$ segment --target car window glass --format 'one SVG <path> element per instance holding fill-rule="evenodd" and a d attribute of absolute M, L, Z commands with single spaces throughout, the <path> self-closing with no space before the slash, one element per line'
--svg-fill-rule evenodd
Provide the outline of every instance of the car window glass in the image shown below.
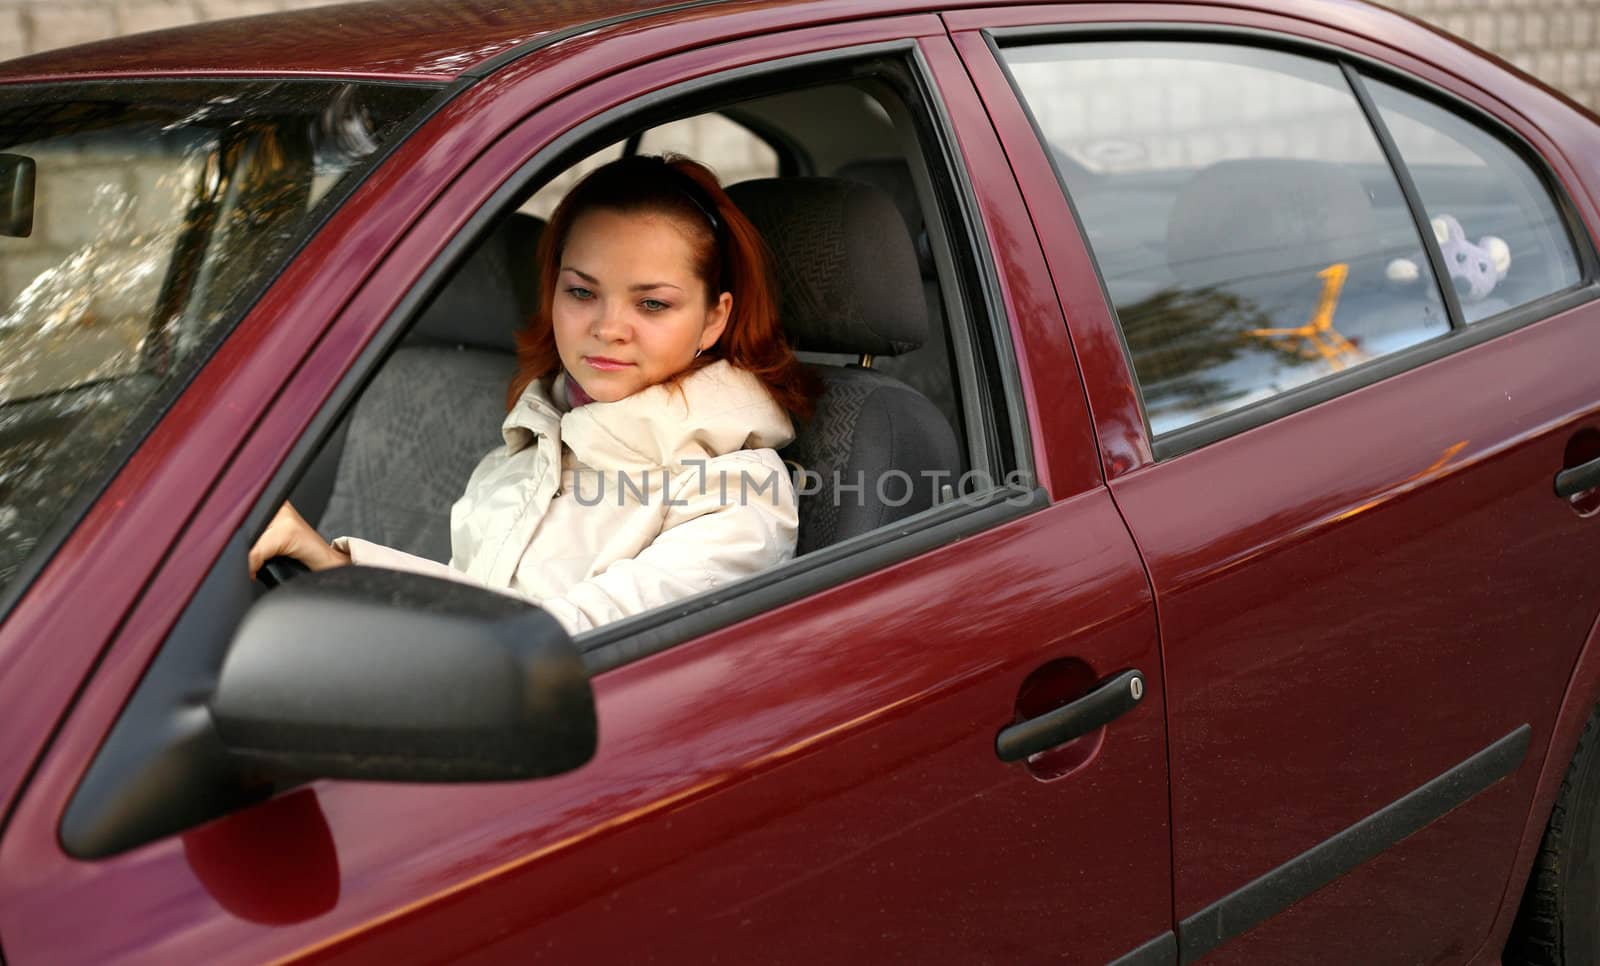
<path fill-rule="evenodd" d="M 709 166 L 725 185 L 753 178 L 777 176 L 781 160 L 774 148 L 746 127 L 715 113 L 686 118 L 654 127 L 640 134 L 635 154 L 682 154 Z M 623 155 L 627 148 L 627 142 L 618 142 L 602 149 L 564 171 L 536 192 L 520 210 L 547 220 L 561 199 L 583 177 L 596 168 Z"/>
<path fill-rule="evenodd" d="M 1332 64 L 1275 51 L 1207 43 L 1096 42 L 1007 48 L 1003 54 L 1077 211 L 1125 336 L 1152 430 L 1157 436 L 1274 396 L 1297 386 L 1448 332 L 1449 323 L 1418 232 L 1392 169 L 1341 70 Z M 1390 262 L 1407 261 L 1408 279 L 1391 281 Z"/>
<path fill-rule="evenodd" d="M 317 83 L 108 84 L 12 89 L 0 96 L 0 151 L 33 159 L 36 175 L 33 225 L 26 237 L 0 237 L 0 587 L 4 587 L 77 492 L 93 483 L 106 455 L 168 386 L 188 378 L 217 334 L 316 222 L 322 198 L 338 180 L 362 169 L 386 137 L 432 93 L 428 88 Z"/>
<path fill-rule="evenodd" d="M 1502 140 L 1457 115 L 1383 82 L 1367 79 L 1367 85 L 1417 190 L 1440 244 L 1467 322 L 1477 321 L 1581 283 L 1579 261 L 1556 204 L 1533 170 Z"/>

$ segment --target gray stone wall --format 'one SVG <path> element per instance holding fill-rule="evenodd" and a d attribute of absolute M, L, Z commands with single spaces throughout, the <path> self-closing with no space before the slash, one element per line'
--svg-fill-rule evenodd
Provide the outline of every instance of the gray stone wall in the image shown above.
<path fill-rule="evenodd" d="M 330 0 L 0 0 L 0 59 L 132 33 L 168 28 L 202 21 L 259 14 L 326 4 Z"/>
<path fill-rule="evenodd" d="M 1425 20 L 1497 54 L 1592 109 L 1600 109 L 1600 0 L 1386 0 L 1385 5 Z"/>

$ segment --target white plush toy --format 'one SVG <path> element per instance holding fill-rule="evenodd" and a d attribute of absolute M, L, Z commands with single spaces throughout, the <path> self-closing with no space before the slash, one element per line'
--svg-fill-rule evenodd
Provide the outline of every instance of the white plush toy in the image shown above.
<path fill-rule="evenodd" d="M 1506 275 L 1512 262 L 1510 248 L 1504 240 L 1494 235 L 1484 236 L 1475 244 L 1468 240 L 1464 230 L 1457 219 L 1450 215 L 1442 215 L 1432 219 L 1431 224 L 1448 269 L 1452 283 L 1463 298 L 1474 301 L 1487 298 Z M 1416 282 L 1422 274 L 1415 259 L 1400 258 L 1391 261 L 1387 267 L 1387 276 L 1393 282 L 1404 284 Z"/>

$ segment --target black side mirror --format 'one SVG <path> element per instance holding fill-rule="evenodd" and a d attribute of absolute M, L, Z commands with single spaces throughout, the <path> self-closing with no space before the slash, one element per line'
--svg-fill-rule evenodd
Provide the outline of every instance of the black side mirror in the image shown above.
<path fill-rule="evenodd" d="M 592 694 L 581 656 L 560 624 L 546 612 L 509 597 L 428 577 L 359 567 L 346 567 L 303 576 L 264 597 L 247 615 L 226 658 L 209 710 L 218 735 L 230 753 L 256 762 L 274 774 L 381 781 L 445 782 L 530 779 L 563 773 L 586 763 L 596 750 L 597 730 Z"/>
<path fill-rule="evenodd" d="M 531 604 L 468 584 L 359 566 L 302 574 L 259 600 L 242 564 L 247 545 L 240 535 L 185 611 L 88 770 L 62 818 L 61 842 L 68 854 L 87 859 L 109 856 L 245 808 L 318 777 L 445 782 L 530 779 L 573 770 L 591 759 L 598 741 L 593 696 L 583 658 L 560 623 Z"/>
<path fill-rule="evenodd" d="M 36 172 L 35 159 L 21 155 L 0 153 L 0 236 L 13 237 L 30 237 L 33 228 Z"/>

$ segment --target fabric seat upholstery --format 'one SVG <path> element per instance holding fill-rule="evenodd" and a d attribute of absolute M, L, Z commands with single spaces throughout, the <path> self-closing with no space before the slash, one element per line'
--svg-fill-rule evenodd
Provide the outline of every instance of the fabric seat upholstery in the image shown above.
<path fill-rule="evenodd" d="M 905 224 L 889 195 L 871 185 L 832 177 L 754 180 L 732 186 L 728 192 L 765 237 L 773 253 L 785 329 L 798 350 L 892 357 L 919 349 L 926 339 L 927 315 L 916 251 Z M 959 446 L 950 422 L 926 396 L 887 374 L 859 366 L 812 366 L 823 386 L 814 416 L 798 427 L 797 439 L 781 454 L 809 474 L 801 477 L 799 553 L 806 553 L 895 522 L 931 507 L 939 500 L 941 481 L 953 484 L 961 466 Z M 807 492 L 809 482 L 819 480 L 819 492 Z"/>
<path fill-rule="evenodd" d="M 466 259 L 424 310 L 404 342 L 384 363 L 300 486 L 327 485 L 326 510 L 315 515 L 315 491 L 295 492 L 296 505 L 326 536 L 355 535 L 436 561 L 450 558 L 449 509 L 462 492 L 474 465 L 502 441 L 499 429 L 505 414 L 505 394 L 515 368 L 514 334 L 538 308 L 535 251 L 542 221 L 515 213 L 500 224 Z"/>
<path fill-rule="evenodd" d="M 837 177 L 878 186 L 892 199 L 913 240 L 928 318 L 923 343 L 918 349 L 882 359 L 875 366 L 876 370 L 899 379 L 927 397 L 937 406 L 960 438 L 962 434 L 962 423 L 952 370 L 947 329 L 931 242 L 909 165 L 903 158 L 883 158 L 855 162 L 839 169 Z"/>

